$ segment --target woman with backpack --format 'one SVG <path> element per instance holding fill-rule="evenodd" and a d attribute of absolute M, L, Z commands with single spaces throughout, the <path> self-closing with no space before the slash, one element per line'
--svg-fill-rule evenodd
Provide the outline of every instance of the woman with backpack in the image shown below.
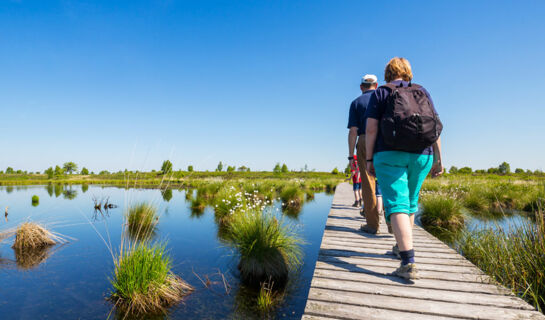
<path fill-rule="evenodd" d="M 392 251 L 401 258 L 401 266 L 392 274 L 407 279 L 419 279 L 415 263 L 412 236 L 415 214 L 418 209 L 418 199 L 421 186 L 429 172 L 435 177 L 443 174 L 443 166 L 441 160 L 441 146 L 440 135 L 442 126 L 430 95 L 423 87 L 411 83 L 413 76 L 409 61 L 404 58 L 395 57 L 389 61 L 385 69 L 385 80 L 387 84 L 378 88 L 371 97 L 366 112 L 367 121 L 366 130 L 366 169 L 372 175 L 376 175 L 382 191 L 386 220 L 392 224 L 396 243 Z"/>

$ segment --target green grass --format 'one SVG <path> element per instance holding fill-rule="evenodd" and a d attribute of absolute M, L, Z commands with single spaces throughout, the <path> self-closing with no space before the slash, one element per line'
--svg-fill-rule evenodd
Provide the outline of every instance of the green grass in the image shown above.
<path fill-rule="evenodd" d="M 262 283 L 259 292 L 257 296 L 256 303 L 257 308 L 261 313 L 263 315 L 269 314 L 278 304 L 282 299 L 284 295 L 279 292 L 275 291 L 273 287 L 273 283 L 269 281 Z"/>
<path fill-rule="evenodd" d="M 151 245 L 147 242 L 141 242 L 128 248 L 120 253 L 115 261 L 115 269 L 113 277 L 110 281 L 114 289 L 110 299 L 115 303 L 116 307 L 130 314 L 166 313 L 166 308 L 181 300 L 183 296 L 190 292 L 192 288 L 180 278 L 171 272 L 172 263 L 165 253 L 165 246 L 158 244 Z"/>
<path fill-rule="evenodd" d="M 459 230 L 464 227 L 464 217 L 461 211 L 461 206 L 457 199 L 438 194 L 431 195 L 423 196 L 421 203 L 422 203 L 421 220 L 423 226 L 451 231 Z"/>
<path fill-rule="evenodd" d="M 39 197 L 37 195 L 33 195 L 31 199 L 32 206 L 36 206 L 39 205 Z"/>
<path fill-rule="evenodd" d="M 298 237 L 292 227 L 277 220 L 272 213 L 257 210 L 237 213 L 230 223 L 230 232 L 231 246 L 236 249 L 240 256 L 239 268 L 242 281 L 247 284 L 257 286 L 266 281 L 272 281 L 276 284 L 283 285 L 287 281 L 289 272 L 300 265 L 302 257 L 301 245 L 303 241 Z"/>
<path fill-rule="evenodd" d="M 460 249 L 462 254 L 501 284 L 510 288 L 518 295 L 532 304 L 542 312 L 545 310 L 545 226 L 543 212 L 537 212 L 535 221 L 525 220 L 518 225 L 507 230 L 498 227 L 494 230 L 490 229 L 478 232 L 466 231 L 461 242 Z"/>
<path fill-rule="evenodd" d="M 138 204 L 130 206 L 125 212 L 125 216 L 127 223 L 127 230 L 130 236 L 134 239 L 147 239 L 153 235 L 155 229 L 158 222 L 159 217 L 157 214 L 157 208 L 149 203 L 143 202 Z"/>

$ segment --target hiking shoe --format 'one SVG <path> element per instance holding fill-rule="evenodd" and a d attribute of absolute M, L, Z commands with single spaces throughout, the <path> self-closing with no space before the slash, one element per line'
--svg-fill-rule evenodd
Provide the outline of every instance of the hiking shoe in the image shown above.
<path fill-rule="evenodd" d="M 363 201 L 361 198 L 359 201 L 359 206 L 362 207 L 363 207 Z"/>
<path fill-rule="evenodd" d="M 363 217 L 365 217 L 365 212 L 363 208 L 360 210 L 360 215 Z"/>
<path fill-rule="evenodd" d="M 399 277 L 405 279 L 410 280 L 419 279 L 419 277 L 417 269 L 414 263 L 410 263 L 405 265 L 400 265 L 400 267 L 395 270 L 391 275 Z"/>
<path fill-rule="evenodd" d="M 359 203 L 359 202 L 357 199 L 352 206 L 353 207 L 357 207 Z"/>
<path fill-rule="evenodd" d="M 393 255 L 394 255 L 399 259 L 401 259 L 400 255 L 399 251 L 400 253 L 399 248 L 397 244 L 392 247 L 392 251 Z"/>
<path fill-rule="evenodd" d="M 381 233 L 379 231 L 370 227 L 366 224 L 360 227 L 360 231 L 361 231 L 365 233 L 373 234 L 373 235 Z"/>

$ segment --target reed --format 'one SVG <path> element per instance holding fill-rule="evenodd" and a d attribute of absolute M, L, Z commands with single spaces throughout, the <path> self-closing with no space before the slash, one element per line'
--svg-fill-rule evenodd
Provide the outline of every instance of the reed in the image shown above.
<path fill-rule="evenodd" d="M 433 195 L 428 195 L 422 198 L 422 206 L 421 221 L 423 226 L 429 228 L 446 229 L 444 230 L 453 231 L 460 230 L 464 225 L 464 217 L 461 211 L 461 206 L 457 199 L 439 194 L 431 194 Z"/>
<path fill-rule="evenodd" d="M 157 214 L 157 208 L 149 203 L 143 202 L 138 204 L 130 206 L 125 213 L 125 218 L 127 222 L 127 230 L 130 236 L 134 239 L 147 239 L 153 234 L 156 227 L 158 223 L 159 216 Z"/>
<path fill-rule="evenodd" d="M 43 226 L 39 224 L 31 222 L 24 222 L 19 226 L 15 232 L 15 240 L 13 246 L 13 248 L 17 250 L 21 250 L 41 248 L 48 246 L 50 246 L 62 241 L 62 238 L 58 235 L 54 234 L 48 230 Z"/>

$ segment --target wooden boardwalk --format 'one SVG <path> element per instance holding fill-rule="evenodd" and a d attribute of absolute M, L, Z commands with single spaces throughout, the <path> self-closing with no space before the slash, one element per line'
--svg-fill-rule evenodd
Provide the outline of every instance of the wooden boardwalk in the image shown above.
<path fill-rule="evenodd" d="M 323 236 L 318 259 L 314 273 L 303 319 L 443 319 L 538 319 L 545 320 L 545 316 L 521 299 L 511 294 L 509 290 L 495 284 L 480 270 L 456 252 L 421 228 L 416 226 L 414 230 L 414 244 L 417 264 L 421 279 L 411 282 L 387 275 L 399 266 L 400 261 L 391 254 L 391 249 L 395 242 L 393 236 L 388 234 L 385 223 L 381 222 L 381 234 L 374 236 L 363 234 L 358 230 L 364 219 L 360 217 L 357 209 L 350 206 L 354 201 L 352 189 L 349 184 L 343 183 L 337 187 Z"/>

